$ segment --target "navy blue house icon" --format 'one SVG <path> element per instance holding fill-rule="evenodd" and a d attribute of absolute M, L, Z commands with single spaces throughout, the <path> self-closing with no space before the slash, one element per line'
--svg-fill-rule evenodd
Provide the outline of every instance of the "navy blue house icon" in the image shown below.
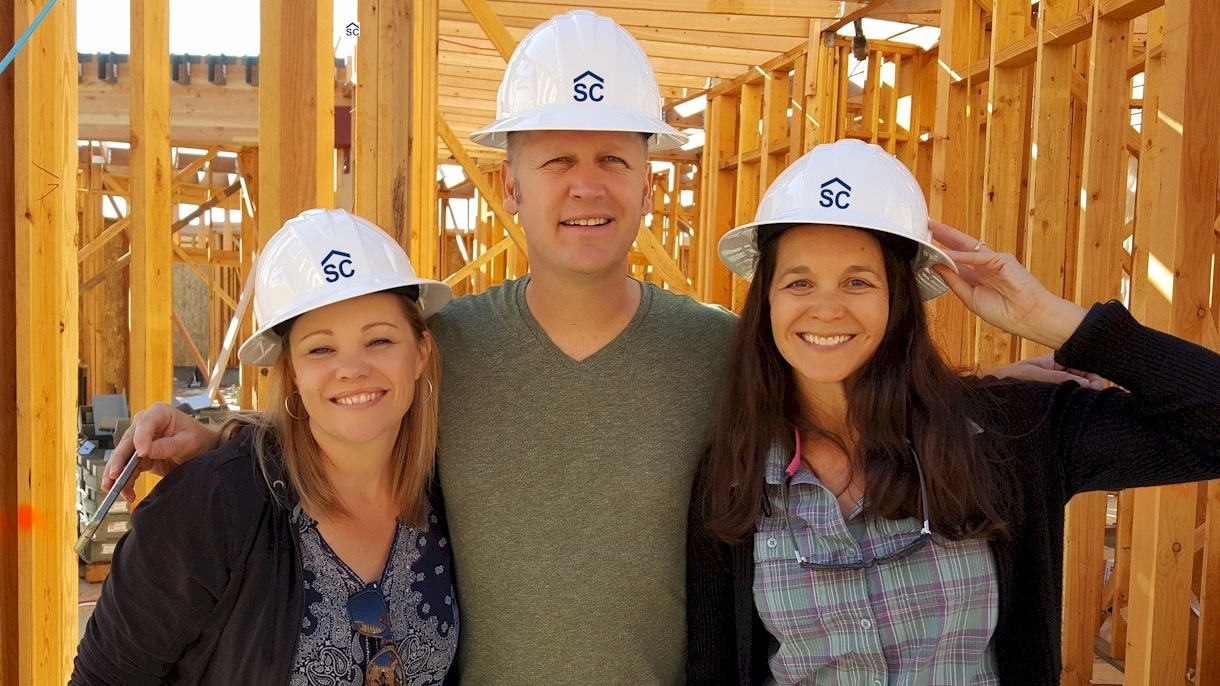
<path fill-rule="evenodd" d="M 337 282 L 341 278 L 349 278 L 355 274 L 352 264 L 351 255 L 347 253 L 337 250 L 331 250 L 321 262 L 323 271 L 326 275 L 325 280 L 329 283 Z"/>
<path fill-rule="evenodd" d="M 821 189 L 820 198 L 819 205 L 826 208 L 834 207 L 840 209 L 848 209 L 851 191 L 851 187 L 839 178 L 835 177 L 819 185 Z"/>
<path fill-rule="evenodd" d="M 605 81 L 603 78 L 592 71 L 587 70 L 573 79 L 573 99 L 578 102 L 590 101 L 599 102 L 604 99 L 603 93 L 605 86 Z"/>

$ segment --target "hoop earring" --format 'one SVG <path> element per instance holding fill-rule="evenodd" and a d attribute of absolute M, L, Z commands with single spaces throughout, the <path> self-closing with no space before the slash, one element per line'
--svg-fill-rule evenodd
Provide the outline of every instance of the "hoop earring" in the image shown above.
<path fill-rule="evenodd" d="M 295 395 L 299 398 L 300 396 L 299 391 L 294 391 L 284 398 L 284 406 L 288 415 L 294 419 L 302 421 L 308 419 L 310 415 L 299 416 L 293 413 L 290 407 L 289 401 L 292 396 Z"/>
<path fill-rule="evenodd" d="M 432 397 L 434 393 L 434 389 L 433 384 L 429 378 L 425 377 L 421 377 L 422 380 L 427 383 L 429 391 L 428 396 L 422 400 L 417 397 L 415 402 L 423 403 L 427 403 Z"/>

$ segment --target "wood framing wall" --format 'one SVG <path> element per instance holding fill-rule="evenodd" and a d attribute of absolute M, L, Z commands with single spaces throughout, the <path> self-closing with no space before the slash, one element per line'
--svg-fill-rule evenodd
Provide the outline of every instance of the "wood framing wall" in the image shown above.
<path fill-rule="evenodd" d="M 221 353 L 224 338 L 238 304 L 257 240 L 250 195 L 257 173 L 241 167 L 254 166 L 257 149 L 215 144 L 200 153 L 171 148 L 163 173 L 174 213 L 160 222 L 159 239 L 165 241 L 164 258 L 200 282 L 202 297 L 190 304 L 167 301 L 158 322 L 170 328 L 174 347 L 183 353 L 159 353 L 163 365 L 193 365 L 209 375 Z M 130 391 L 136 382 L 129 373 L 129 343 L 139 339 L 119 323 L 128 321 L 128 302 L 135 297 L 128 278 L 132 257 L 129 242 L 135 208 L 132 198 L 132 157 L 126 150 L 91 141 L 80 148 L 77 212 L 80 229 L 78 250 L 81 329 L 79 355 L 86 382 L 85 395 Z M 158 280 L 160 296 L 170 297 L 169 274 Z M 222 362 L 225 367 L 239 364 L 232 348 Z M 168 367 L 156 376 L 168 384 Z M 222 211 L 224 219 L 213 221 L 213 209 Z M 241 212 L 241 223 L 230 221 L 230 215 Z M 183 213 L 184 204 L 197 207 L 191 213 Z M 162 399 L 169 400 L 171 392 L 167 385 Z M 243 228 L 254 236 L 243 241 Z M 242 325 L 249 329 L 250 317 L 244 317 Z M 149 372 L 133 365 L 141 375 Z"/>
<path fill-rule="evenodd" d="M 736 310 L 744 297 L 744 284 L 721 266 L 715 250 L 719 240 L 731 227 L 752 221 L 762 193 L 787 165 L 816 145 L 850 137 L 879 145 L 900 159 L 919 176 L 928 177 L 933 154 L 926 135 L 933 127 L 935 55 L 909 45 L 870 41 L 868 60 L 857 63 L 851 56 L 851 42 L 828 34 L 824 40 L 820 25 L 814 24 L 810 40 L 762 66 L 708 90 L 699 211 L 701 228 L 694 241 L 698 247 L 695 288 L 701 298 Z M 858 94 L 848 78 L 854 68 L 865 73 Z"/>

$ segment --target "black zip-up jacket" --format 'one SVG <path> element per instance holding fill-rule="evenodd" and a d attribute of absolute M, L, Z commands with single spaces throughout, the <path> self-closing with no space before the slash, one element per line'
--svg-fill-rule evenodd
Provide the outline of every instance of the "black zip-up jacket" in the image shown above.
<path fill-rule="evenodd" d="M 128 686 L 176 684 L 227 686 L 289 683 L 304 612 L 304 586 L 298 527 L 291 522 L 291 510 L 297 502 L 281 472 L 264 476 L 254 455 L 255 430 L 249 427 L 220 448 L 175 468 L 132 513 L 132 528 L 117 545 L 109 577 L 80 644 L 70 684 Z M 444 528 L 443 506 L 436 488 L 430 498 Z"/>
<path fill-rule="evenodd" d="M 236 438 L 212 452 L 175 468 L 132 513 L 132 528 L 117 545 L 105 588 L 80 643 L 70 684 L 137 686 L 163 684 L 235 685 L 240 684 L 288 684 L 304 610 L 302 569 L 297 528 L 292 522 L 284 479 L 271 475 L 285 506 L 274 498 L 253 453 L 254 430 L 248 427 Z"/>
<path fill-rule="evenodd" d="M 1220 478 L 1220 354 L 1138 324 L 1120 303 L 1095 304 L 1075 333 L 1056 354 L 1056 360 L 1067 367 L 1094 372 L 1121 386 L 1098 392 L 1068 382 L 1059 386 L 1021 381 L 989 385 L 974 417 L 984 430 L 978 437 L 979 455 L 1005 457 L 1016 471 L 1003 491 L 1010 497 L 998 506 L 1006 517 L 1012 536 L 989 541 L 997 570 L 999 614 L 993 639 L 1001 686 L 1058 686 L 1060 682 L 1064 507 L 1074 494 Z M 767 663 L 772 641 L 756 612 L 753 600 L 753 542 L 731 547 L 714 540 L 702 526 L 703 485 L 707 476 L 701 467 L 693 493 L 688 548 L 688 684 L 762 684 L 769 675 Z"/>

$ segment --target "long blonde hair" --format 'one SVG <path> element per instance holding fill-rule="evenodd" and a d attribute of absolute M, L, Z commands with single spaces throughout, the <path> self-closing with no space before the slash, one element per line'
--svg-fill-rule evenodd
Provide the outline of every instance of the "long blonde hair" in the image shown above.
<path fill-rule="evenodd" d="M 242 427 L 254 425 L 258 432 L 254 453 L 270 486 L 274 479 L 268 475 L 282 471 L 305 509 L 327 516 L 350 516 L 325 474 L 323 464 L 326 457 L 310 431 L 308 417 L 299 419 L 288 411 L 286 403 L 298 391 L 293 373 L 286 332 L 283 347 L 275 364 L 269 371 L 269 395 L 264 412 L 233 416 L 222 428 L 222 440 L 230 440 Z M 438 421 L 438 398 L 440 390 L 440 353 L 433 339 L 431 353 L 416 388 L 415 399 L 404 417 L 391 453 L 390 464 L 394 500 L 398 503 L 398 520 L 410 526 L 424 526 L 425 492 L 433 475 Z M 400 299 L 418 345 L 422 345 L 428 328 L 416 302 L 403 294 Z"/>

